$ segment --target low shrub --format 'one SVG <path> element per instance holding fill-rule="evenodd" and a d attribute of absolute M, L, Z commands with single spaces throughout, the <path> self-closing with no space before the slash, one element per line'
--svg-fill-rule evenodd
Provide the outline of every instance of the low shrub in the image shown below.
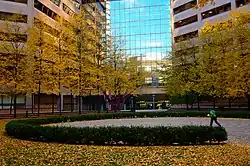
<path fill-rule="evenodd" d="M 134 126 L 128 127 L 85 127 L 81 128 L 50 126 L 40 126 L 44 124 L 67 122 L 90 120 L 92 120 L 122 118 L 149 117 L 156 117 L 177 116 L 181 117 L 188 116 L 202 116 L 205 112 L 148 112 L 146 113 L 124 113 L 102 114 L 93 114 L 78 116 L 69 116 L 53 117 L 37 119 L 15 120 L 11 121 L 6 125 L 5 129 L 8 135 L 11 136 L 22 139 L 50 142 L 57 142 L 75 144 L 84 144 L 107 145 L 115 144 L 130 145 L 170 145 L 176 143 L 181 145 L 196 144 L 203 144 L 208 141 L 218 141 L 218 142 L 227 140 L 227 133 L 224 128 L 204 126 L 186 126 L 180 127 L 168 126 L 146 127 L 138 127 Z"/>
<path fill-rule="evenodd" d="M 177 143 L 181 145 L 198 144 L 203 144 L 209 141 L 223 141 L 227 140 L 227 134 L 224 128 L 204 126 L 186 126 L 180 127 L 168 126 L 146 127 L 139 126 L 124 127 L 126 126 L 118 127 L 87 127 L 79 128 L 69 127 L 47 126 L 34 125 L 20 122 L 16 121 L 10 121 L 6 126 L 6 131 L 9 136 L 13 136 L 22 139 L 41 141 L 48 142 L 55 142 L 75 144 L 83 144 L 90 145 L 88 144 L 101 145 L 112 145 L 116 144 L 127 145 L 171 145 Z"/>

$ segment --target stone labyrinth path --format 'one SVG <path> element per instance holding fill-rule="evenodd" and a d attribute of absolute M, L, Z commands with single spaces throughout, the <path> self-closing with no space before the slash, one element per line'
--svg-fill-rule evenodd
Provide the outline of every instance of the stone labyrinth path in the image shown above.
<path fill-rule="evenodd" d="M 209 125 L 210 121 L 210 118 L 188 117 L 170 117 L 166 118 L 147 118 L 125 119 L 109 119 L 101 120 L 89 121 L 73 122 L 56 124 L 56 125 L 61 126 L 80 127 L 84 127 L 88 126 L 92 127 L 107 126 L 150 126 L 173 126 L 194 125 Z M 225 127 L 228 133 L 228 138 L 230 143 L 245 143 L 250 144 L 250 119 L 236 119 L 222 118 L 218 118 L 219 123 L 224 127 Z M 213 125 L 216 126 L 215 122 Z"/>

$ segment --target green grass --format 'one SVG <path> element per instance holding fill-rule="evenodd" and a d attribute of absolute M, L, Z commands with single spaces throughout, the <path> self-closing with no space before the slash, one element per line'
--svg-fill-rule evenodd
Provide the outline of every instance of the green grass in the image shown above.
<path fill-rule="evenodd" d="M 241 165 L 243 166 L 250 165 L 250 147 L 245 146 L 231 145 L 200 146 L 178 146 L 142 147 L 130 147 L 100 146 L 92 146 L 74 145 L 51 143 L 34 142 L 10 138 L 4 134 L 4 127 L 8 121 L 1 120 L 0 123 L 0 166 L 9 165 L 42 165 L 46 166 L 51 165 L 90 165 L 105 166 L 128 165 L 132 166 L 143 165 L 208 165 L 212 166 L 225 165 Z"/>

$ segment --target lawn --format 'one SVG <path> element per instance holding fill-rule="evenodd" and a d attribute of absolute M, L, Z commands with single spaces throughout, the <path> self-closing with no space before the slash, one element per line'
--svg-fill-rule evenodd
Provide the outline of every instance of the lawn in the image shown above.
<path fill-rule="evenodd" d="M 132 147 L 98 146 L 71 145 L 51 143 L 44 143 L 27 141 L 10 138 L 4 134 L 4 127 L 7 122 L 8 121 L 0 120 L 0 166 L 9 165 L 64 165 L 90 165 L 105 166 L 128 165 L 132 166 L 139 165 L 205 165 L 213 166 L 211 165 L 244 165 L 242 166 L 250 165 L 250 147 L 246 146 L 232 145 L 197 146 L 173 146 L 151 147 Z"/>

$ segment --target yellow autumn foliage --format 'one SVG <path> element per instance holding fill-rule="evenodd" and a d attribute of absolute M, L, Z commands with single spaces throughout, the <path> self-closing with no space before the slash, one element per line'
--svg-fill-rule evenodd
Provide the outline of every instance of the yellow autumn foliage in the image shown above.
<path fill-rule="evenodd" d="M 136 94 L 136 89 L 141 86 L 143 85 L 145 77 L 146 77 L 146 73 L 141 67 L 140 69 L 141 64 L 139 63 L 142 63 L 137 60 L 137 57 L 129 57 L 125 55 L 125 52 L 121 51 L 119 46 L 123 45 L 121 41 L 117 41 L 113 38 L 111 49 L 111 51 L 106 58 L 103 63 L 101 69 L 101 73 L 102 73 L 100 78 L 99 87 L 101 88 L 102 92 L 110 91 L 113 96 L 122 95 L 126 93 L 129 94 Z"/>
<path fill-rule="evenodd" d="M 203 66 L 203 70 L 208 69 L 214 69 L 216 72 L 212 74 L 208 72 L 207 74 L 203 72 L 203 75 L 211 75 L 214 79 L 208 77 L 205 82 L 215 84 L 214 87 L 221 89 L 221 94 L 226 97 L 245 97 L 250 90 L 249 83 L 250 74 L 249 71 L 250 57 L 249 59 L 250 51 L 250 29 L 248 23 L 250 19 L 250 12 L 245 12 L 233 11 L 227 20 L 223 22 L 219 22 L 214 24 L 206 23 L 202 29 L 200 38 L 202 43 L 201 56 L 201 60 L 205 66 Z"/>
<path fill-rule="evenodd" d="M 55 165 L 62 165 L 75 166 L 73 165 L 106 166 L 116 165 L 125 166 L 131 166 L 146 165 L 150 166 L 183 165 L 211 166 L 226 165 L 236 165 L 243 166 L 250 165 L 250 149 L 249 145 L 244 146 L 242 145 L 233 145 L 233 144 L 209 146 L 141 146 L 132 147 L 126 146 L 119 147 L 117 146 L 95 146 L 75 145 L 52 143 L 46 143 L 31 141 L 20 140 L 9 137 L 4 134 L 4 128 L 8 120 L 0 120 L 0 165 L 5 166 L 10 165 L 17 166 L 38 165 L 42 166 Z"/>
<path fill-rule="evenodd" d="M 181 95 L 190 93 L 198 95 L 212 96 L 214 98 L 225 98 L 249 97 L 250 87 L 250 34 L 249 19 L 250 21 L 250 12 L 245 12 L 233 11 L 227 20 L 212 24 L 207 22 L 201 30 L 200 36 L 195 39 L 177 43 L 173 50 L 173 55 L 170 60 L 173 62 L 173 66 L 165 66 L 165 71 L 161 73 L 164 79 L 166 93 L 170 95 Z"/>
<path fill-rule="evenodd" d="M 32 82 L 29 76 L 33 71 L 32 67 L 28 63 L 31 59 L 27 54 L 27 48 L 25 44 L 27 37 L 26 32 L 27 34 L 27 27 L 20 20 L 24 19 L 17 15 L 14 16 L 3 22 L 0 25 L 1 32 L 0 33 L 0 61 L 1 59 L 0 68 L 0 78 L 1 76 L 0 86 L 3 93 L 13 95 L 31 93 L 31 88 Z"/>

